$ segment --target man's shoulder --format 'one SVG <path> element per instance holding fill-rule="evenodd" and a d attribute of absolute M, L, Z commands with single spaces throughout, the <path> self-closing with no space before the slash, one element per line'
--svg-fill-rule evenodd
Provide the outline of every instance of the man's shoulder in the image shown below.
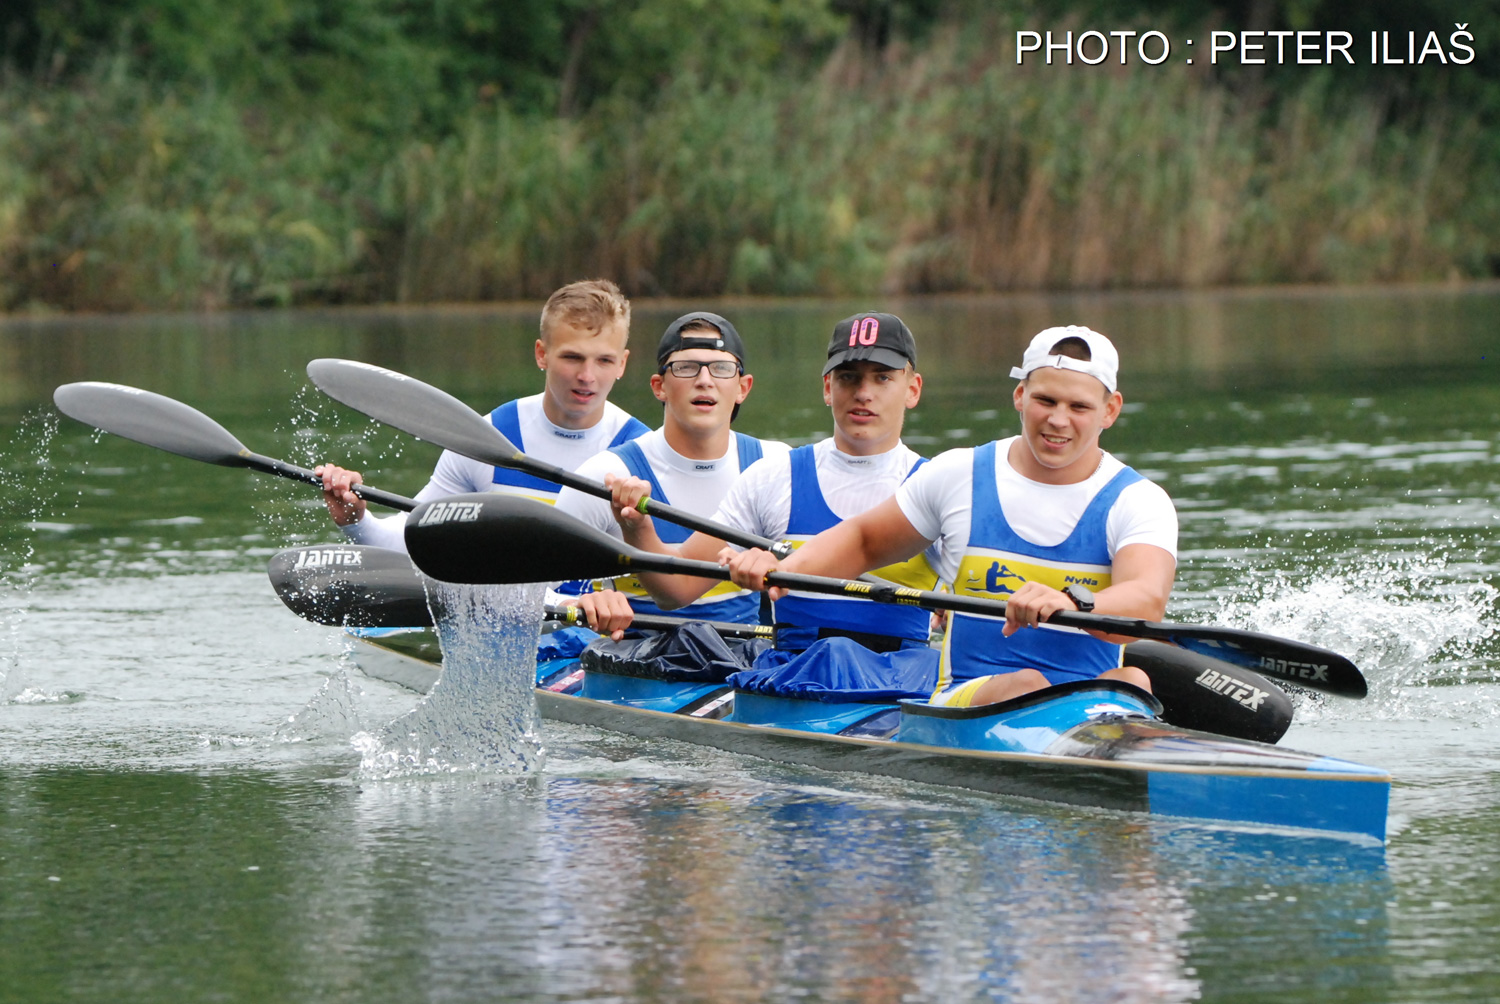
<path fill-rule="evenodd" d="M 515 398 L 497 405 L 487 414 L 491 417 L 505 409 L 513 409 L 517 411 L 519 417 L 525 417 L 534 410 L 539 411 L 541 407 L 542 393 Z"/>
<path fill-rule="evenodd" d="M 1139 477 L 1123 488 L 1115 505 L 1124 504 L 1142 507 L 1166 507 L 1175 511 L 1175 504 L 1166 490 L 1161 485 L 1131 469 Z"/>
<path fill-rule="evenodd" d="M 935 512 L 943 511 L 951 505 L 950 499 L 954 497 L 967 497 L 972 479 L 974 449 L 965 447 L 944 451 L 916 467 L 897 489 L 897 494 L 905 506 L 920 508 L 929 507 Z"/>
<path fill-rule="evenodd" d="M 579 465 L 575 473 L 582 477 L 587 477 L 593 480 L 602 480 L 605 474 L 629 474 L 628 467 L 624 459 L 612 449 L 605 449 L 591 456 Z"/>
<path fill-rule="evenodd" d="M 975 447 L 960 447 L 938 453 L 921 466 L 912 476 L 928 479 L 935 478 L 950 478 L 957 475 L 968 475 L 972 470 Z"/>
<path fill-rule="evenodd" d="M 762 440 L 762 457 L 744 469 L 737 481 L 744 481 L 749 479 L 760 480 L 777 477 L 787 477 L 792 449 L 788 444 L 779 442 Z"/>
<path fill-rule="evenodd" d="M 761 458 L 741 471 L 730 486 L 726 500 L 732 497 L 741 501 L 756 500 L 754 504 L 758 505 L 760 500 L 769 493 L 774 495 L 790 482 L 790 447 L 774 451 L 767 449 Z M 775 444 L 784 448 L 786 444 Z"/>
<path fill-rule="evenodd" d="M 1164 498 L 1168 497 L 1164 489 L 1152 479 L 1148 474 L 1137 469 L 1112 453 L 1104 451 L 1100 467 L 1104 485 L 1124 474 L 1126 482 L 1121 491 L 1129 491 L 1134 494 L 1158 496 Z"/>
<path fill-rule="evenodd" d="M 792 449 L 790 445 L 780 441 L 764 439 L 759 439 L 762 451 L 762 460 L 788 456 Z"/>

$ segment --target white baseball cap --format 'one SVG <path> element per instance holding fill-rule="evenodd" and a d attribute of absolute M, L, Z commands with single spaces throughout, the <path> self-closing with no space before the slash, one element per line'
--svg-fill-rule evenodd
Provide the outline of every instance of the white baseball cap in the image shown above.
<path fill-rule="evenodd" d="M 1038 333 L 1031 341 L 1024 354 L 1021 366 L 1011 368 L 1010 377 L 1024 381 L 1034 370 L 1048 366 L 1084 373 L 1097 378 L 1111 394 L 1117 390 L 1118 351 L 1107 337 L 1087 327 L 1075 325 L 1048 328 Z M 1088 346 L 1091 358 L 1084 360 L 1051 353 L 1052 347 L 1065 338 L 1077 338 Z"/>

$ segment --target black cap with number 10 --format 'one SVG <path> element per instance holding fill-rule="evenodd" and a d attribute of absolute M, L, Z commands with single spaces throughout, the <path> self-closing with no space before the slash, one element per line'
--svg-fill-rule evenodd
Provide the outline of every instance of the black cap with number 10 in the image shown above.
<path fill-rule="evenodd" d="M 915 365 L 917 358 L 916 346 L 912 333 L 901 319 L 893 314 L 871 312 L 856 314 L 837 323 L 829 346 L 827 363 L 823 371 L 824 376 L 840 365 L 866 360 L 894 369 L 902 369 L 909 363 Z"/>

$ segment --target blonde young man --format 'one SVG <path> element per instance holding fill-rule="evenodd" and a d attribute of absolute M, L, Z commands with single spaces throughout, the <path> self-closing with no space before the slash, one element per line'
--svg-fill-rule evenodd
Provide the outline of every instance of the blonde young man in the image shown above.
<path fill-rule="evenodd" d="M 864 511 L 890 497 L 924 460 L 901 442 L 905 413 L 919 403 L 923 379 L 916 370 L 916 345 L 909 329 L 898 316 L 863 312 L 836 324 L 823 373 L 823 398 L 834 414 L 834 437 L 755 464 L 733 486 L 713 517 L 719 522 L 775 540 L 806 541 L 829 526 Z M 925 611 L 914 608 L 890 608 L 862 600 L 795 593 L 778 597 L 775 607 L 776 647 L 756 660 L 754 672 L 819 674 L 821 667 L 837 662 L 873 682 L 876 689 L 904 690 L 898 680 L 927 679 L 921 663 L 936 661 L 928 647 L 929 619 Z M 614 481 L 614 512 L 626 540 L 639 548 L 702 560 L 722 560 L 734 551 L 717 538 L 695 533 L 675 549 L 667 547 L 633 508 L 651 487 L 637 478 Z M 718 583 L 714 579 L 648 574 L 640 578 L 663 609 L 688 604 Z M 908 585 L 931 589 L 936 579 L 929 563 L 921 556 L 879 570 L 874 574 Z M 629 611 L 618 608 L 596 611 L 601 633 L 617 633 L 629 623 Z"/>
<path fill-rule="evenodd" d="M 651 378 L 651 391 L 664 406 L 662 427 L 597 455 L 578 468 L 578 473 L 597 481 L 641 480 L 653 499 L 705 517 L 715 512 L 740 473 L 765 457 L 783 457 L 790 449 L 784 443 L 759 440 L 731 429 L 731 423 L 751 391 L 754 377 L 745 371 L 745 348 L 737 331 L 727 319 L 709 312 L 694 312 L 679 317 L 666 328 L 657 350 L 658 371 Z M 728 583 L 718 583 L 673 616 L 745 623 L 758 622 L 759 596 Z M 612 513 L 612 502 L 566 488 L 558 497 L 557 508 L 619 538 L 623 534 Z M 588 594 L 579 603 L 592 613 L 598 604 L 624 599 L 633 613 L 664 614 L 634 576 L 616 579 L 614 595 Z M 666 521 L 651 519 L 652 534 L 665 543 L 681 543 L 691 532 Z"/>
<path fill-rule="evenodd" d="M 600 451 L 628 441 L 648 431 L 647 427 L 607 400 L 611 389 L 626 369 L 631 305 L 613 281 L 599 279 L 574 282 L 555 291 L 544 305 L 534 351 L 536 364 L 545 377 L 542 393 L 504 403 L 489 415 L 494 425 L 523 452 L 570 471 Z M 415 497 L 419 501 L 472 492 L 509 492 L 552 503 L 561 487 L 523 473 L 492 466 L 444 450 L 427 485 Z M 326 464 L 315 469 L 323 478 L 325 503 L 333 519 L 354 542 L 404 551 L 405 514 L 384 518 L 369 516 L 364 502 L 349 487 L 363 481 L 360 472 Z"/>
<path fill-rule="evenodd" d="M 1117 389 L 1118 354 L 1108 338 L 1085 327 L 1069 326 L 1039 332 L 1011 375 L 1019 380 L 1012 399 L 1021 419 L 1022 435 L 973 449 L 950 450 L 927 465 L 886 502 L 825 532 L 780 565 L 790 571 L 847 577 L 918 552 L 937 541 L 939 574 L 959 593 L 1007 600 L 1005 620 L 955 614 L 949 626 L 933 703 L 964 707 L 1003 701 L 1062 682 L 1099 677 L 1118 679 L 1149 689 L 1149 680 L 1140 669 L 1120 666 L 1122 639 L 1045 625 L 1056 610 L 1081 610 L 1156 621 L 1163 615 L 1175 572 L 1177 519 L 1167 494 L 1100 448 L 1099 435 L 1118 418 L 1123 400 Z M 748 551 L 729 562 L 736 581 L 754 589 L 778 563 L 766 552 Z"/>

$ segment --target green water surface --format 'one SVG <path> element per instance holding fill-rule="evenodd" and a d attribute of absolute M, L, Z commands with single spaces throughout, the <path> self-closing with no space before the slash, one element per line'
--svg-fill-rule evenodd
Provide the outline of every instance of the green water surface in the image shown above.
<path fill-rule="evenodd" d="M 1387 846 L 1196 826 L 816 771 L 548 723 L 546 769 L 533 775 L 353 780 L 355 733 L 382 728 L 418 698 L 358 673 L 335 631 L 301 622 L 279 605 L 262 571 L 276 549 L 336 537 L 310 488 L 169 456 L 59 419 L 47 403 L 56 384 L 88 378 L 165 392 L 211 414 L 253 450 L 308 465 L 332 457 L 362 467 L 371 483 L 409 495 L 421 487 L 437 452 L 333 404 L 310 388 L 301 367 L 318 355 L 361 358 L 417 375 L 483 409 L 540 388 L 529 356 L 537 308 L 62 319 L 0 323 L 0 427 L 4 603 L 0 615 L 0 1001 L 1309 1001 L 1409 1002 L 1500 999 L 1491 932 L 1500 927 L 1497 587 L 1500 576 L 1500 288 L 1435 289 L 949 298 L 882 304 L 788 301 L 637 305 L 631 369 L 612 398 L 653 425 L 659 409 L 644 385 L 660 328 L 689 306 L 719 310 L 740 325 L 757 381 L 738 427 L 799 444 L 830 432 L 817 377 L 833 321 L 868 305 L 899 311 L 917 333 L 926 390 L 906 438 L 926 454 L 1012 433 L 1009 371 L 1032 333 L 1048 324 L 1091 323 L 1119 342 L 1127 410 L 1104 444 L 1168 489 L 1180 508 L 1182 557 L 1169 616 L 1286 634 L 1349 653 L 1372 683 L 1368 700 L 1303 699 L 1285 744 L 1390 768 L 1395 776 Z"/>

